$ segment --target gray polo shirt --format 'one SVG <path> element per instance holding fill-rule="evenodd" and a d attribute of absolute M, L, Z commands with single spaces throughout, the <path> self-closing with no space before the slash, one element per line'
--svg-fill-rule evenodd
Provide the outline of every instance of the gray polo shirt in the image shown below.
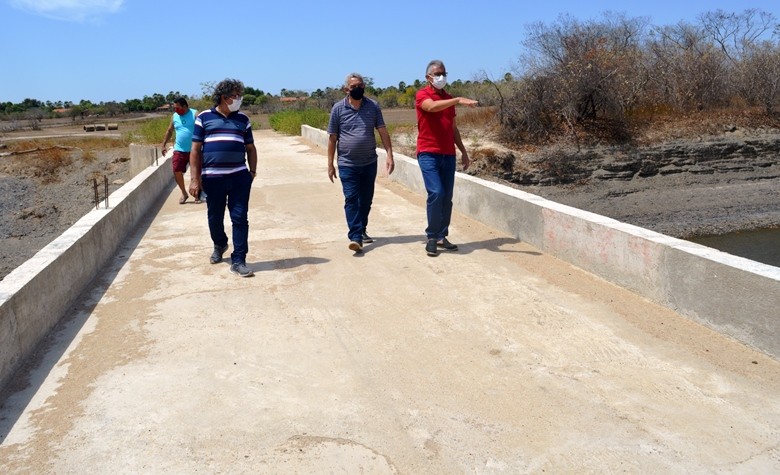
<path fill-rule="evenodd" d="M 377 157 L 376 149 L 377 145 L 374 130 L 385 126 L 380 106 L 374 100 L 364 97 L 359 109 L 353 108 L 346 97 L 332 107 L 327 133 L 337 135 L 337 165 L 342 166 L 362 166 L 370 164 L 376 161 Z"/>

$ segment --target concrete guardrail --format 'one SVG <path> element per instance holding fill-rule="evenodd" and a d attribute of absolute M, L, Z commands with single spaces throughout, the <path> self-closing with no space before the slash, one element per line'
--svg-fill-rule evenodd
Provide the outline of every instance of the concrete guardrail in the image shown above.
<path fill-rule="evenodd" d="M 110 209 L 94 209 L 27 261 L 7 275 L 0 283 L 0 390 L 6 382 L 86 289 L 113 256 L 132 230 L 164 193 L 169 192 L 174 185 L 170 155 L 150 164 L 148 157 L 148 146 L 138 146 L 135 151 L 131 148 L 131 162 L 134 154 L 140 153 L 145 168 L 127 183 L 109 196 Z"/>
<path fill-rule="evenodd" d="M 763 264 L 564 205 L 506 186 L 457 172 L 454 201 L 455 210 L 487 225 L 534 246 L 540 250 L 585 270 L 768 354 L 780 360 L 780 268 Z M 390 178 L 417 193 L 426 194 L 417 160 L 394 152 L 395 170 Z M 301 134 L 307 141 L 327 149 L 327 132 L 304 125 Z M 385 150 L 378 149 L 380 160 L 384 160 Z"/>

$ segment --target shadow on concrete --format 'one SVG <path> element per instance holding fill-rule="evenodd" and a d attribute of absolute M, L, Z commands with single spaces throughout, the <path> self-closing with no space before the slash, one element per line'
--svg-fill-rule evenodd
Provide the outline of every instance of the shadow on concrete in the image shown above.
<path fill-rule="evenodd" d="M 139 244 L 170 193 L 162 192 L 158 200 L 148 210 L 101 271 L 74 302 L 81 302 L 69 310 L 46 336 L 10 379 L 6 387 L 0 389 L 0 406 L 3 416 L 0 420 L 0 445 L 4 442 L 8 435 L 49 375 L 85 324 L 104 295 Z"/>
<path fill-rule="evenodd" d="M 248 266 L 253 272 L 260 272 L 290 269 L 302 266 L 323 264 L 329 262 L 329 259 L 326 259 L 317 257 L 305 256 L 286 259 L 281 259 L 263 262 L 249 263 Z"/>
<path fill-rule="evenodd" d="M 374 242 L 365 244 L 361 253 L 356 253 L 354 257 L 359 257 L 370 252 L 375 249 L 386 245 L 399 244 L 419 243 L 423 246 L 425 242 L 424 237 L 420 235 L 402 235 L 400 236 L 383 237 L 381 236 L 373 236 Z M 345 250 L 347 246 L 346 240 L 344 244 Z"/>
<path fill-rule="evenodd" d="M 510 238 L 498 238 L 489 240 L 464 243 L 456 243 L 459 247 L 458 252 L 452 252 L 452 254 L 468 254 L 476 250 L 488 250 L 492 252 L 507 253 L 520 253 L 539 256 L 544 254 L 537 251 L 527 251 L 507 249 L 500 248 L 505 245 L 517 244 L 523 241 Z M 356 257 L 370 252 L 376 248 L 388 245 L 397 244 L 402 244 L 419 243 L 421 247 L 421 252 L 424 252 L 424 246 L 426 241 L 424 235 L 407 235 L 403 236 L 383 237 L 374 236 L 374 243 L 364 245 L 363 252 L 356 254 Z M 450 253 L 445 250 L 440 253 Z"/>
<path fill-rule="evenodd" d="M 497 238 L 489 240 L 458 244 L 459 248 L 458 253 L 467 254 L 478 249 L 484 249 L 492 252 L 505 253 L 519 253 L 537 256 L 542 256 L 543 253 L 536 251 L 528 251 L 509 249 L 502 249 L 500 246 L 518 244 L 523 241 L 511 238 Z"/>

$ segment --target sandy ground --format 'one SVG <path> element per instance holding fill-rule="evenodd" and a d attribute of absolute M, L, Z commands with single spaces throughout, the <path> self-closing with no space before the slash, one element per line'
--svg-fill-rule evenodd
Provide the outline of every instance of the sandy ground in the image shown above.
<path fill-rule="evenodd" d="M 178 205 L 176 190 L 125 245 L 77 309 L 56 332 L 0 411 L 0 473 L 656 473 L 780 473 L 780 363 L 456 213 L 450 235 L 462 250 L 430 259 L 423 251 L 424 199 L 380 178 L 369 230 L 377 239 L 361 257 L 348 252 L 340 186 L 326 180 L 324 155 L 294 138 L 259 133 L 260 173 L 253 186 L 250 210 L 250 264 L 257 276 L 245 280 L 229 274 L 227 264 L 208 265 L 209 243 L 203 205 Z"/>

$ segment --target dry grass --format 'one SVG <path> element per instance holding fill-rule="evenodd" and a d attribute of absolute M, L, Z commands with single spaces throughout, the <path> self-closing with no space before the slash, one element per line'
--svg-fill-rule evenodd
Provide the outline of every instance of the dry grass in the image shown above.
<path fill-rule="evenodd" d="M 38 178 L 41 183 L 48 184 L 60 181 L 60 173 L 70 173 L 76 167 L 96 162 L 99 155 L 109 149 L 126 148 L 127 142 L 107 137 L 67 137 L 65 138 L 46 138 L 8 141 L 6 151 L 19 153 L 5 157 L 0 162 L 0 173 L 5 173 L 13 176 Z"/>
<path fill-rule="evenodd" d="M 125 147 L 130 145 L 124 138 L 119 139 L 108 137 L 72 137 L 68 138 L 59 139 L 61 145 L 77 147 L 83 150 L 90 150 L 95 151 L 118 147 Z M 159 141 L 162 142 L 162 136 Z"/>
<path fill-rule="evenodd" d="M 57 181 L 59 171 L 71 165 L 73 161 L 68 151 L 60 148 L 50 148 L 35 153 L 27 157 L 19 157 L 26 162 L 26 165 L 30 171 L 32 176 L 40 178 L 45 183 L 49 183 Z"/>
<path fill-rule="evenodd" d="M 474 127 L 485 127 L 492 128 L 498 125 L 499 120 L 498 107 L 478 107 L 476 108 L 458 108 L 457 113 L 457 123 L 459 127 Z"/>
<path fill-rule="evenodd" d="M 628 144 L 639 147 L 656 145 L 667 142 L 713 140 L 735 132 L 744 136 L 762 135 L 769 133 L 780 133 L 780 115 L 768 115 L 762 108 L 748 108 L 740 106 L 733 106 L 714 110 L 684 112 L 663 108 L 634 111 L 625 122 L 616 122 L 602 119 L 592 120 L 576 126 L 573 135 L 562 130 L 558 134 L 554 134 L 548 142 L 540 145 L 558 145 L 568 142 L 577 142 L 582 145 L 601 145 Z"/>
<path fill-rule="evenodd" d="M 383 117 L 387 126 L 396 125 L 415 125 L 417 120 L 416 115 L 416 111 L 412 108 L 391 108 L 382 110 Z"/>
<path fill-rule="evenodd" d="M 769 133 L 780 133 L 780 115 L 767 115 L 763 109 L 755 108 L 732 107 L 709 111 L 683 113 L 667 112 L 653 116 L 652 120 L 647 120 L 634 127 L 635 141 L 637 145 L 651 145 L 663 142 L 681 140 L 697 140 L 720 136 L 729 133 L 739 132 L 745 135 L 759 135 Z"/>
<path fill-rule="evenodd" d="M 7 150 L 16 152 L 38 148 L 44 149 L 58 146 L 76 148 L 83 150 L 89 150 L 94 152 L 111 148 L 128 146 L 127 141 L 108 137 L 59 137 L 55 138 L 43 138 L 19 140 L 11 141 L 7 142 Z"/>

